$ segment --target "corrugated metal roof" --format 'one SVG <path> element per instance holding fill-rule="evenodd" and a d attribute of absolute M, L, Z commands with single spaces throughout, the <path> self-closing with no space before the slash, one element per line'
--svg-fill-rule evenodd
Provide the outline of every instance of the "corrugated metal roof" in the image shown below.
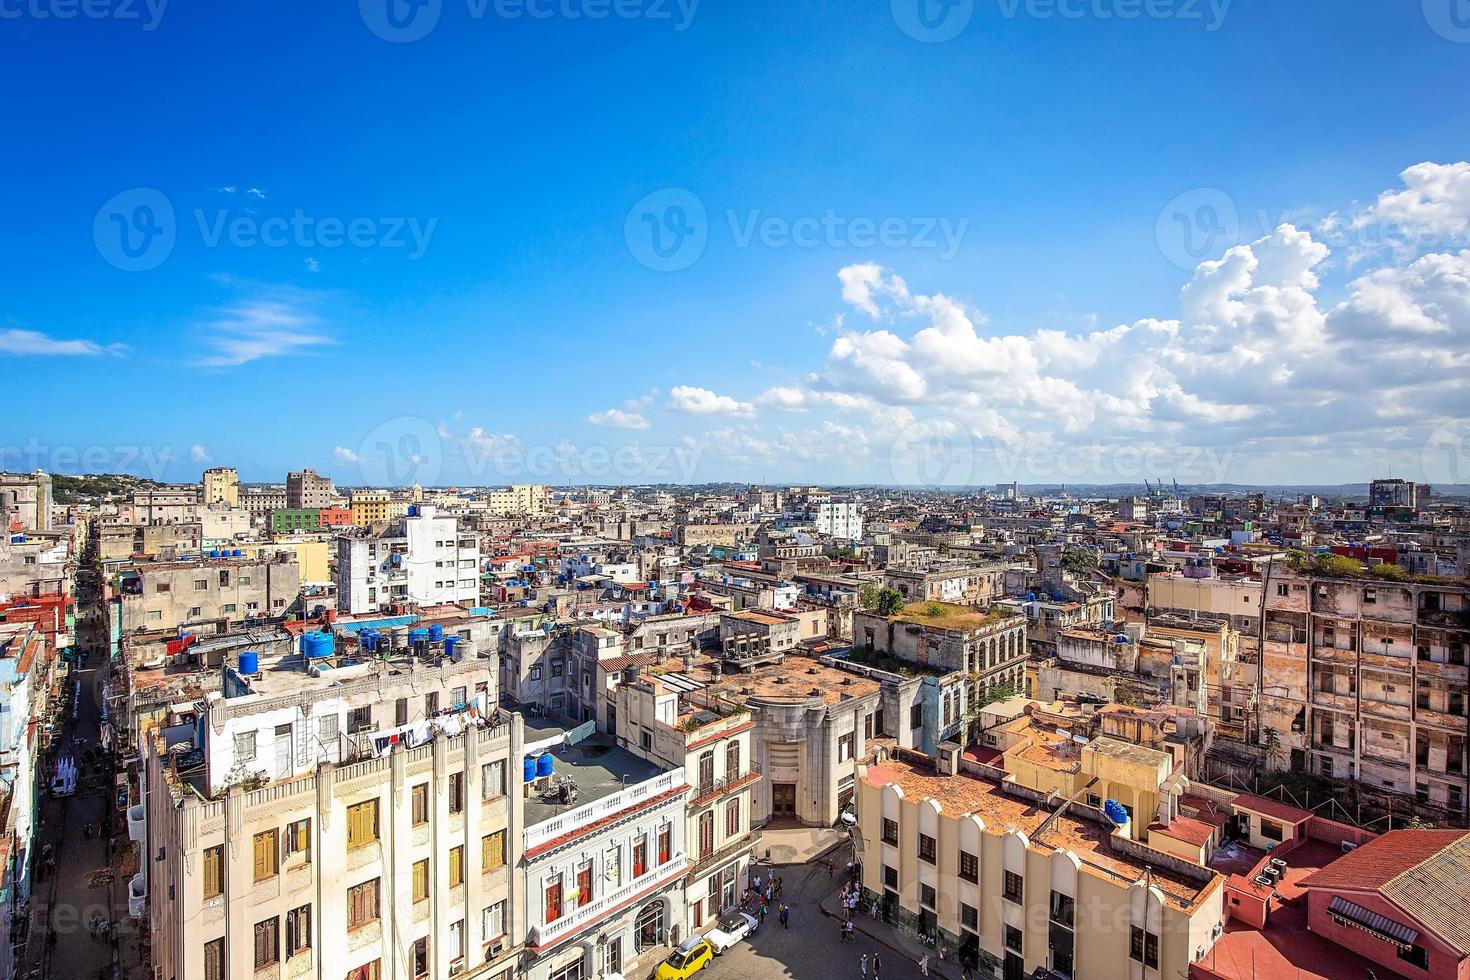
<path fill-rule="evenodd" d="M 1406 948 L 1411 947 L 1418 935 L 1416 930 L 1349 901 L 1341 896 L 1332 898 L 1328 908 L 1328 914 L 1342 924 L 1359 928 L 1401 947 Z"/>
<path fill-rule="evenodd" d="M 1461 956 L 1470 955 L 1470 893 L 1465 885 L 1470 879 L 1470 834 L 1465 834 L 1433 856 L 1406 870 L 1381 887 L 1382 893 L 1454 947 Z"/>

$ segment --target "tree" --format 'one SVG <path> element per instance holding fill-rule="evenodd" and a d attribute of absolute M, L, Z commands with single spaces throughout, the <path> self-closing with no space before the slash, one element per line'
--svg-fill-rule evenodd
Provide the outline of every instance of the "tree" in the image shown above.
<path fill-rule="evenodd" d="M 1089 571 L 1098 567 L 1097 555 L 1089 549 L 1078 547 L 1066 547 L 1063 552 L 1060 561 L 1062 569 L 1077 574 L 1085 574 Z"/>
<path fill-rule="evenodd" d="M 865 611 L 877 610 L 880 588 L 872 583 L 865 583 L 860 588 L 858 595 L 859 607 Z"/>
<path fill-rule="evenodd" d="M 904 596 L 897 590 L 889 587 L 885 587 L 878 590 L 876 598 L 876 610 L 880 615 L 891 616 L 902 610 L 905 604 Z"/>

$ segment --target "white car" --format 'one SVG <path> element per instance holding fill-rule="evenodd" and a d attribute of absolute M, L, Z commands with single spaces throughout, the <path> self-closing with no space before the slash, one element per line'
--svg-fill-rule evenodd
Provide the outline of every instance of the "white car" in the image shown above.
<path fill-rule="evenodd" d="M 755 931 L 759 923 L 755 917 L 742 911 L 735 910 L 729 912 L 720 919 L 717 926 L 704 934 L 704 938 L 711 943 L 717 955 L 723 954 L 737 943 Z"/>

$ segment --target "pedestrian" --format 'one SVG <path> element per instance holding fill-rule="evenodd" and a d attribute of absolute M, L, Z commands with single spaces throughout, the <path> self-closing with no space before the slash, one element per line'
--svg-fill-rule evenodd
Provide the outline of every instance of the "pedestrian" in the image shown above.
<path fill-rule="evenodd" d="M 789 929 L 789 907 L 783 902 L 780 907 L 779 918 L 783 929 Z"/>
<path fill-rule="evenodd" d="M 868 956 L 865 952 L 860 959 L 860 976 L 866 979 L 868 968 Z"/>
<path fill-rule="evenodd" d="M 880 954 L 875 951 L 872 958 L 872 962 L 873 976 L 874 980 L 879 980 L 881 967 L 881 961 Z"/>
<path fill-rule="evenodd" d="M 779 876 L 775 876 L 775 897 L 779 899 L 782 893 L 783 879 Z"/>
<path fill-rule="evenodd" d="M 760 892 L 762 888 L 762 877 L 760 874 L 756 874 L 754 878 L 754 887 L 757 892 Z"/>
<path fill-rule="evenodd" d="M 759 915 L 761 922 L 764 922 L 768 911 L 768 905 L 762 900 L 759 911 Z"/>
<path fill-rule="evenodd" d="M 927 952 L 918 960 L 918 964 L 921 975 L 926 977 L 929 976 L 929 956 Z"/>
<path fill-rule="evenodd" d="M 844 934 L 846 941 L 853 942 L 855 943 L 854 926 L 850 919 L 843 925 Z"/>

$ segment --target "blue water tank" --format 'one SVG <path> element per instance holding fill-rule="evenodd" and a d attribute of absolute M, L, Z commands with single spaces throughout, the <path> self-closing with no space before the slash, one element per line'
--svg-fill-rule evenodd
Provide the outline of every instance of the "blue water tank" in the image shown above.
<path fill-rule="evenodd" d="M 1113 799 L 1109 799 L 1105 801 L 1103 809 L 1107 817 L 1113 821 L 1117 826 L 1122 826 L 1128 822 L 1129 818 L 1127 811 L 1121 803 Z"/>
<path fill-rule="evenodd" d="M 444 637 L 444 650 L 447 655 L 452 655 L 458 645 L 462 640 L 460 636 L 452 634 Z"/>
<path fill-rule="evenodd" d="M 418 516 L 419 510 L 418 505 L 408 505 L 407 514 L 410 517 L 414 517 Z"/>
<path fill-rule="evenodd" d="M 242 549 L 232 549 L 232 557 L 241 557 L 243 553 Z"/>
<path fill-rule="evenodd" d="M 401 553 L 396 553 L 391 556 L 391 563 L 395 566 L 401 566 L 403 557 Z"/>
<path fill-rule="evenodd" d="M 1026 600 L 1029 602 L 1034 602 L 1037 597 L 1035 592 L 1028 592 L 1026 595 Z"/>
<path fill-rule="evenodd" d="M 238 669 L 242 675 L 253 675 L 259 672 L 259 652 L 247 651 L 239 654 Z"/>
<path fill-rule="evenodd" d="M 304 655 L 309 659 L 318 659 L 332 656 L 334 652 L 335 639 L 332 634 L 320 631 L 313 631 L 303 634 L 301 641 L 301 648 Z"/>
<path fill-rule="evenodd" d="M 369 652 L 375 652 L 379 643 L 380 635 L 377 630 L 370 628 L 362 630 L 359 634 L 359 643 L 362 650 Z"/>
<path fill-rule="evenodd" d="M 554 771 L 554 757 L 549 753 L 544 753 L 536 760 L 536 773 L 537 777 L 548 777 L 552 775 Z"/>
<path fill-rule="evenodd" d="M 410 644 L 428 642 L 430 635 L 429 629 L 422 627 L 418 627 L 409 631 L 408 640 Z"/>
<path fill-rule="evenodd" d="M 442 625 L 438 623 L 434 623 L 427 626 L 428 633 L 428 637 L 431 642 L 438 642 L 442 641 L 444 637 L 444 633 Z"/>
<path fill-rule="evenodd" d="M 220 549 L 211 549 L 209 553 L 209 557 L 213 558 L 217 558 L 221 557 Z"/>
<path fill-rule="evenodd" d="M 1114 637 L 1114 642 L 1124 644 L 1130 642 L 1128 636 L 1124 634 L 1119 634 Z"/>
<path fill-rule="evenodd" d="M 528 756 L 523 761 L 523 780 L 529 782 L 535 779 L 537 766 L 535 760 Z"/>

